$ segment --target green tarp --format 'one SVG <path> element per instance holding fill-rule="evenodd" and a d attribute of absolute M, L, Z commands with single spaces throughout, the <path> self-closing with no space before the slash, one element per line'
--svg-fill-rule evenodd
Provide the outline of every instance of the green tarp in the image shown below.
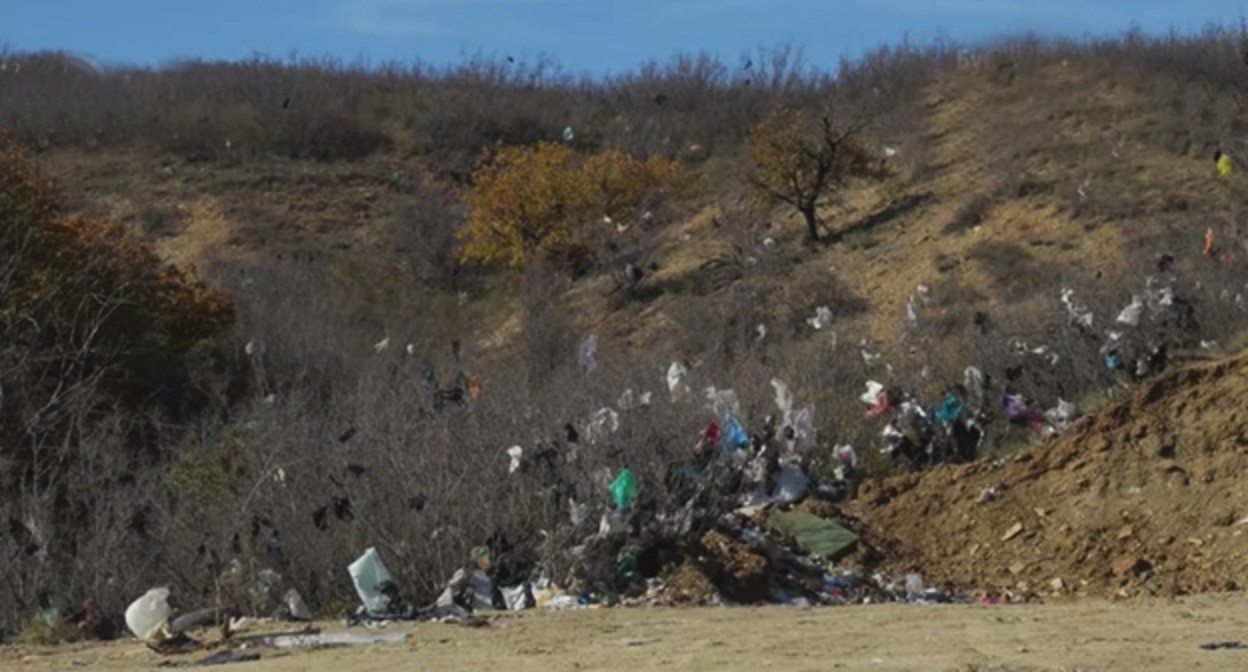
<path fill-rule="evenodd" d="M 857 541 L 857 535 L 834 520 L 825 519 L 805 511 L 793 510 L 792 511 L 772 513 L 768 519 L 768 525 L 772 531 L 792 539 L 805 551 L 829 561 L 835 561 L 853 549 Z"/>

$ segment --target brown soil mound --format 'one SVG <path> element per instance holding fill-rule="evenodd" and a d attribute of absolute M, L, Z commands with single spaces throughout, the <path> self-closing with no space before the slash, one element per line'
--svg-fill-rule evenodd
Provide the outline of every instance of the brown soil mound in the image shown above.
<path fill-rule="evenodd" d="M 704 563 L 706 571 L 726 597 L 737 603 L 760 603 L 768 600 L 770 581 L 770 564 L 765 556 L 755 552 L 746 544 L 716 531 L 709 531 L 702 537 L 701 542 L 707 553 Z"/>
<path fill-rule="evenodd" d="M 650 604 L 658 606 L 711 606 L 720 604 L 721 600 L 719 593 L 713 582 L 700 567 L 691 562 L 686 562 L 667 572 L 659 588 L 651 597 Z"/>
<path fill-rule="evenodd" d="M 942 467 L 923 474 L 893 478 L 863 487 L 859 501 L 851 506 L 887 559 L 887 570 L 921 572 L 929 583 L 947 583 L 966 590 L 1009 589 L 1051 594 L 1164 595 L 1239 589 L 1248 584 L 1248 493 L 1244 476 L 1248 463 L 1248 354 L 1231 359 L 1192 366 L 1140 387 L 1127 398 L 1084 420 L 1059 437 L 1001 461 Z M 980 493 L 991 486 L 1000 490 L 996 499 L 980 504 Z"/>

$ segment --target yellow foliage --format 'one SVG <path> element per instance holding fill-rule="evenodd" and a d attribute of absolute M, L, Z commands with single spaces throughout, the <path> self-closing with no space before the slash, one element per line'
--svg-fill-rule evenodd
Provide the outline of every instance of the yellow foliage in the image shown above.
<path fill-rule="evenodd" d="M 469 209 L 468 226 L 460 232 L 462 261 L 495 264 L 517 269 L 536 256 L 565 262 L 589 255 L 588 236 L 590 225 L 600 223 L 604 216 L 616 219 L 632 216 L 646 193 L 672 185 L 681 176 L 678 163 L 657 155 L 640 162 L 617 150 L 609 150 L 581 159 L 563 144 L 545 142 L 532 146 L 501 147 L 479 165 L 474 174 L 474 185 L 467 197 Z"/>

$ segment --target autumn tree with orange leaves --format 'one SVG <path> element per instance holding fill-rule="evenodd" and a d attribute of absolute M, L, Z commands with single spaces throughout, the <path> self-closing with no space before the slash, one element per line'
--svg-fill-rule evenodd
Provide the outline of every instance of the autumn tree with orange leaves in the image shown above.
<path fill-rule="evenodd" d="M 118 224 L 64 214 L 56 187 L 17 143 L 0 134 L 0 450 L 0 457 L 6 464 L 2 486 L 9 492 L 56 491 L 58 477 L 88 445 L 83 445 L 94 424 L 120 422 L 121 416 L 138 417 L 155 412 L 173 414 L 186 399 L 189 359 L 194 350 L 231 323 L 234 311 L 229 299 L 161 261 L 151 249 Z"/>

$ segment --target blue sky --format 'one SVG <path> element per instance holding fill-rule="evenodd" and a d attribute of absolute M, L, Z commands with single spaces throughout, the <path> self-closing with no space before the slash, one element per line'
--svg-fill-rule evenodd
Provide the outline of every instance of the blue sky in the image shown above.
<path fill-rule="evenodd" d="M 831 64 L 844 55 L 855 56 L 867 48 L 907 36 L 919 42 L 941 37 L 971 42 L 1022 31 L 1078 36 L 1120 33 L 1135 23 L 1147 31 L 1194 31 L 1215 20 L 1235 23 L 1248 9 L 1247 0 L 307 0 L 0 0 L 0 45 L 10 50 L 58 49 L 76 52 L 105 64 L 131 63 L 155 66 L 181 58 L 238 59 L 258 53 L 282 59 L 295 52 L 301 56 L 335 56 L 349 61 L 362 57 L 374 62 L 418 59 L 436 64 L 455 63 L 472 54 L 527 59 L 546 53 L 570 71 L 600 73 L 623 71 L 651 58 L 665 59 L 675 53 L 708 50 L 734 60 L 741 53 L 788 42 L 803 48 L 808 63 Z"/>

